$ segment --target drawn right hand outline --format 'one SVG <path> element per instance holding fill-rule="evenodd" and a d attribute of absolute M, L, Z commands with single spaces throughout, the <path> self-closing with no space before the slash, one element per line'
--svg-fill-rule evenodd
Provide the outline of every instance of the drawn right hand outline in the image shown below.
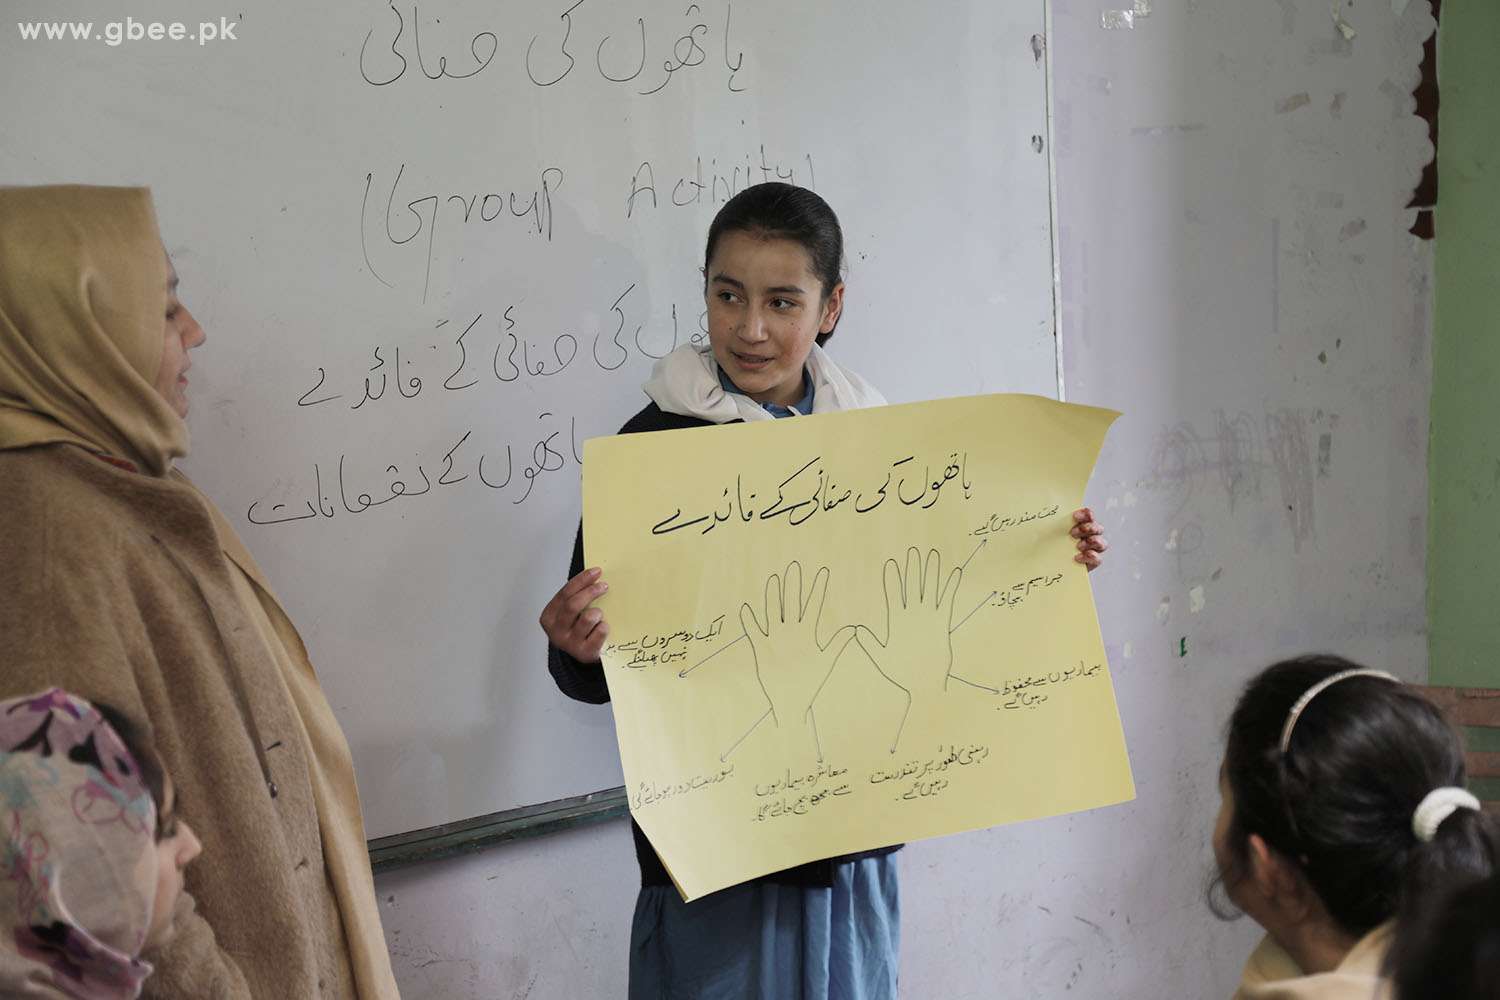
<path fill-rule="evenodd" d="M 894 754 L 914 704 L 919 698 L 930 700 L 946 692 L 953 668 L 952 639 L 954 607 L 964 568 L 956 567 L 943 578 L 940 552 L 930 549 L 925 558 L 917 547 L 908 548 L 904 567 L 893 558 L 886 559 L 883 571 L 886 611 L 886 634 L 883 640 L 865 625 L 860 627 L 868 634 L 873 650 L 860 634 L 856 640 L 881 675 L 906 694 L 907 702 L 889 749 Z"/>
<path fill-rule="evenodd" d="M 860 643 L 885 679 L 913 696 L 934 695 L 946 690 L 953 663 L 951 635 L 955 602 L 964 569 L 955 566 L 942 582 L 941 554 L 935 549 L 929 550 L 925 558 L 917 547 L 908 548 L 904 567 L 893 558 L 886 559 L 883 571 L 886 612 L 886 634 L 883 640 L 865 625 L 864 629 L 877 648 L 871 650 L 860 637 Z"/>

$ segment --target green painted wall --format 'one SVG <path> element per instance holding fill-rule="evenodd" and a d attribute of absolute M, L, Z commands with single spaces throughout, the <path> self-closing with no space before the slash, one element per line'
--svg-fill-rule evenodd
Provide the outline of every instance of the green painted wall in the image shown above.
<path fill-rule="evenodd" d="M 1435 309 L 1429 470 L 1430 478 L 1428 600 L 1432 684 L 1500 687 L 1500 0 L 1444 0 L 1439 31 L 1440 137 L 1440 191 L 1436 215 Z"/>

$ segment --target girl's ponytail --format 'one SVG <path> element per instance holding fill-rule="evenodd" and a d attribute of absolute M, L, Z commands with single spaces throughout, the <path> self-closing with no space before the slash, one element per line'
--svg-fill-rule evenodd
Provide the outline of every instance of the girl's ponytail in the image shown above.
<path fill-rule="evenodd" d="M 1500 822 L 1479 810 L 1465 806 L 1455 810 L 1438 824 L 1429 842 L 1419 841 L 1410 858 L 1402 889 L 1402 900 L 1389 964 L 1399 1000 L 1476 1000 L 1500 997 Z"/>

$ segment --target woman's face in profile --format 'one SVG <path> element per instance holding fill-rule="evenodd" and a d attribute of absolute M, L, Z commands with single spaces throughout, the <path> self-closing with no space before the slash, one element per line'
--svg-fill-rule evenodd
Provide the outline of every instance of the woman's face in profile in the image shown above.
<path fill-rule="evenodd" d="M 192 365 L 188 353 L 206 340 L 206 335 L 191 313 L 178 297 L 178 277 L 174 267 L 168 257 L 168 279 L 163 334 L 164 342 L 161 362 L 154 384 L 158 392 L 181 418 L 186 418 L 189 408 L 186 373 Z"/>

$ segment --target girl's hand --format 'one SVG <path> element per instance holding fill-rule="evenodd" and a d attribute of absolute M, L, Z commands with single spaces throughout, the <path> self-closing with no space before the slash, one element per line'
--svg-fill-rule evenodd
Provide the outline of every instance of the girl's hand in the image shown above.
<path fill-rule="evenodd" d="M 1097 569 L 1102 563 L 1102 555 L 1108 548 L 1108 544 L 1103 535 L 1103 527 L 1095 522 L 1093 513 L 1090 508 L 1085 507 L 1074 512 L 1073 516 L 1074 524 L 1069 533 L 1073 537 L 1078 540 L 1077 547 L 1079 551 L 1074 560 L 1086 566 L 1089 571 Z"/>
<path fill-rule="evenodd" d="M 590 663 L 599 662 L 601 650 L 610 632 L 601 610 L 591 605 L 608 590 L 608 584 L 602 580 L 602 569 L 597 567 L 583 571 L 571 579 L 559 590 L 542 611 L 539 622 L 551 643 L 580 662 Z"/>

